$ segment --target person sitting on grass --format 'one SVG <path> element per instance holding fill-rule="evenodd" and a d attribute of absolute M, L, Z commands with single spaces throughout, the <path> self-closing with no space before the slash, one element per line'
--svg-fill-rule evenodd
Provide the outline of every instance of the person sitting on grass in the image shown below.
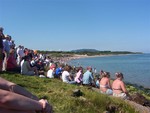
<path fill-rule="evenodd" d="M 25 56 L 24 58 L 25 59 L 21 61 L 21 74 L 26 75 L 32 75 L 30 76 L 34 75 L 38 75 L 38 71 L 36 67 L 31 67 L 30 64 L 30 57 L 29 56 Z"/>
<path fill-rule="evenodd" d="M 0 77 L 0 113 L 38 113 L 53 113 L 52 107 L 48 102 L 47 100 L 43 99 L 37 99 L 39 98 L 28 91 L 16 84 L 6 80 Z"/>
<path fill-rule="evenodd" d="M 109 72 L 103 72 L 101 76 L 102 76 L 102 77 L 100 81 L 100 87 L 99 85 L 101 93 L 111 95 L 113 94 L 113 91 L 111 89 L 110 78 L 109 80 L 110 76 Z"/>
<path fill-rule="evenodd" d="M 6 69 L 7 71 L 16 72 L 20 73 L 21 69 L 21 67 L 17 65 L 17 64 L 14 53 L 15 53 L 15 50 L 14 49 L 10 49 L 9 56 L 7 60 L 7 68 Z"/>
<path fill-rule="evenodd" d="M 122 81 L 123 79 L 124 78 L 122 73 L 115 73 L 116 78 L 113 82 L 112 85 L 113 92 L 113 96 L 117 97 L 121 97 L 123 99 L 127 99 L 128 97 L 127 98 L 128 93 L 125 86 L 124 82 Z"/>
<path fill-rule="evenodd" d="M 47 73 L 47 77 L 50 78 L 54 78 L 55 74 L 56 65 L 54 64 L 53 63 L 50 67 L 50 68 Z"/>
<path fill-rule="evenodd" d="M 77 81 L 74 81 L 70 74 L 71 68 L 71 66 L 66 65 L 62 74 L 62 81 L 66 83 L 73 84 L 77 83 L 75 82 Z"/>
<path fill-rule="evenodd" d="M 63 69 L 63 65 L 62 64 L 58 64 L 60 65 L 56 68 L 55 74 L 56 76 L 55 77 L 60 79 L 60 78 L 62 74 Z"/>
<path fill-rule="evenodd" d="M 83 72 L 83 68 L 81 67 L 80 66 L 77 70 L 76 76 L 75 77 L 75 81 L 79 84 L 83 83 L 82 82 Z"/>
<path fill-rule="evenodd" d="M 83 82 L 83 85 L 95 86 L 95 82 L 92 72 L 92 67 L 88 66 L 87 69 L 87 70 L 83 75 L 83 80 L 82 78 Z"/>

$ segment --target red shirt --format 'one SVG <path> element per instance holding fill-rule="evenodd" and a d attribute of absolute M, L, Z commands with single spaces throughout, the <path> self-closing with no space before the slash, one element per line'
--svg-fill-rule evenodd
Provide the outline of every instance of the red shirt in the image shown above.
<path fill-rule="evenodd" d="M 10 55 L 7 60 L 7 69 L 11 69 L 17 67 L 17 63 L 15 58 L 14 55 Z"/>

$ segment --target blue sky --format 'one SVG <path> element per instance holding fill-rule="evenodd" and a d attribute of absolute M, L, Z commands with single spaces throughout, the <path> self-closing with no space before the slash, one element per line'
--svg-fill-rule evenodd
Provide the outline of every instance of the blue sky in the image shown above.
<path fill-rule="evenodd" d="M 8 34 L 11 35 L 17 45 L 21 44 L 28 48 L 42 50 L 62 50 L 64 51 L 77 49 L 88 48 L 100 50 L 123 51 L 131 51 L 150 52 L 150 0 L 0 0 L 0 26 L 4 27 L 4 34 Z"/>

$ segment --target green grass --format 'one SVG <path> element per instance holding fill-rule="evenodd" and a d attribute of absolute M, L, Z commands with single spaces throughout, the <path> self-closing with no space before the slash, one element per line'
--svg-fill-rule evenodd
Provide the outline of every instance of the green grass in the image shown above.
<path fill-rule="evenodd" d="M 124 101 L 120 99 L 112 97 L 98 93 L 94 91 L 87 87 L 80 86 L 67 84 L 57 79 L 39 78 L 37 77 L 23 76 L 19 74 L 9 73 L 4 73 L 0 75 L 0 76 L 21 86 L 36 95 L 40 98 L 45 97 L 52 105 L 55 113 L 103 113 L 110 105 L 113 106 L 117 107 L 115 113 L 119 113 L 121 110 L 121 113 L 135 113 L 135 109 L 134 109 Z M 78 97 L 73 97 L 72 95 L 72 91 L 75 89 L 80 89 L 83 94 L 82 96 Z"/>

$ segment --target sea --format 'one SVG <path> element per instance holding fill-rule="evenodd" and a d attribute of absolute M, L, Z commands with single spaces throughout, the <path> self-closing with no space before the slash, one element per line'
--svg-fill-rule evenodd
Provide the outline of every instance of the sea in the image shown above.
<path fill-rule="evenodd" d="M 88 66 L 92 66 L 93 70 L 95 67 L 95 72 L 98 73 L 102 70 L 105 71 L 110 72 L 110 75 L 113 80 L 115 77 L 115 73 L 118 72 L 122 72 L 124 76 L 124 81 L 129 83 L 139 85 L 137 86 L 142 86 L 146 88 L 150 88 L 150 53 L 145 53 L 143 54 L 139 54 L 121 55 L 103 56 L 96 57 L 92 57 L 76 59 L 70 61 L 67 63 L 73 66 L 77 66 L 75 67 L 81 66 L 84 68 L 86 68 Z"/>

